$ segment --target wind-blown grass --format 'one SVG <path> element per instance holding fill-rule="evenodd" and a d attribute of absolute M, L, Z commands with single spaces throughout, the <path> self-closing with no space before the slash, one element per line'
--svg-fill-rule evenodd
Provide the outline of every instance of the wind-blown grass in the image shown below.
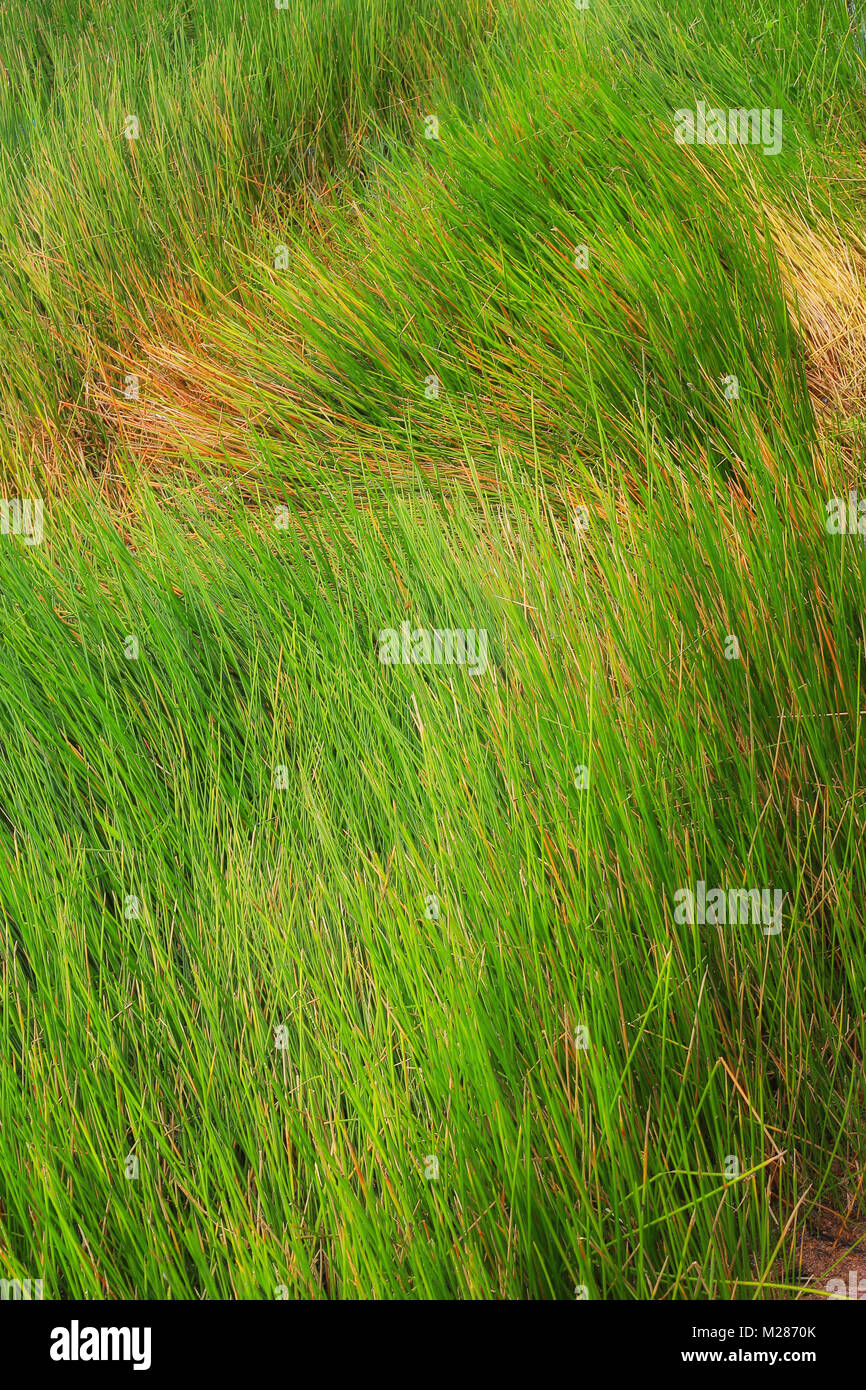
<path fill-rule="evenodd" d="M 122 7 L 56 8 L 49 26 L 10 50 L 6 110 L 27 90 L 45 125 L 6 161 L 0 317 L 11 343 L 3 399 L 10 496 L 45 487 L 45 542 L 0 539 L 0 1021 L 0 1261 L 5 1277 L 44 1277 L 47 1296 L 517 1298 L 758 1298 L 798 1287 L 797 1239 L 819 1206 L 862 1219 L 864 1009 L 862 699 L 864 543 L 825 531 L 826 499 L 848 496 L 861 362 L 857 147 L 861 73 L 845 5 L 759 4 L 734 20 L 720 3 L 693 14 L 600 3 L 592 10 L 426 0 L 424 9 L 331 2 L 303 27 L 299 12 L 152 4 L 127 22 Z M 670 113 L 698 99 L 785 109 L 784 154 L 677 147 Z M 698 883 L 784 891 L 783 930 L 679 922 L 674 895 Z M 381 664 L 379 633 L 402 625 L 488 632 L 488 668 Z M 116 134 L 131 99 L 143 114 L 139 142 Z M 96 58 L 110 20 L 117 73 L 103 75 Z M 439 113 L 440 141 L 423 139 L 423 113 Z M 140 376 L 139 400 L 122 397 L 124 373 Z M 97 144 L 100 101 L 115 137 Z M 292 140 L 273 146 L 275 113 Z"/>
<path fill-rule="evenodd" d="M 313 6 L 293 0 L 281 11 L 264 2 L 240 5 L 230 0 L 167 0 L 132 8 L 115 0 L 56 5 L 44 24 L 33 27 L 30 3 L 6 5 L 0 20 L 0 46 L 7 57 L 0 78 L 0 243 L 3 266 L 0 323 L 27 349 L 11 355 L 2 396 L 8 408 L 23 404 L 54 438 L 59 421 L 82 396 L 83 374 L 92 372 L 104 347 L 120 343 L 166 294 L 184 287 L 199 298 L 228 287 L 237 250 L 255 239 L 255 220 L 289 208 L 309 176 L 321 177 L 339 161 L 356 168 L 365 143 L 376 136 L 376 117 L 396 121 L 420 90 L 459 70 L 494 20 L 487 0 L 325 0 Z M 137 138 L 125 138 L 130 117 L 137 121 Z"/>

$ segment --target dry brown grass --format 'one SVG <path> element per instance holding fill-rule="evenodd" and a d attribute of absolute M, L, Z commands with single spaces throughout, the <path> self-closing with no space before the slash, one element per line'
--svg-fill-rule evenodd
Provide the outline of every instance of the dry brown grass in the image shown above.
<path fill-rule="evenodd" d="M 762 202 L 761 209 L 769 227 L 782 272 L 782 279 L 792 318 L 804 344 L 810 392 L 819 422 L 826 424 L 836 415 L 845 419 L 866 414 L 866 259 L 828 225 L 817 229 L 795 213 Z"/>

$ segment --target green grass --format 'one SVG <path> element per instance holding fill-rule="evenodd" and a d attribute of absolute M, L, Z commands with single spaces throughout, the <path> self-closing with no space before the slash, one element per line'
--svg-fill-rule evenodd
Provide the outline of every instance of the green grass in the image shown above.
<path fill-rule="evenodd" d="M 7 496 L 45 495 L 44 543 L 0 537 L 0 1270 L 45 1280 L 46 1297 L 158 1298 L 513 1298 L 774 1298 L 798 1286 L 796 1240 L 820 1206 L 863 1219 L 864 791 L 859 741 L 864 644 L 864 543 L 825 531 L 826 500 L 854 487 L 858 341 L 818 354 L 822 322 L 811 285 L 801 308 L 786 229 L 797 218 L 815 238 L 815 272 L 860 274 L 862 69 L 845 5 L 779 0 L 730 16 L 727 6 L 480 4 L 470 0 L 318 5 L 312 31 L 292 9 L 150 2 L 132 21 L 125 6 L 60 4 L 31 40 L 8 4 L 4 114 L 39 112 L 39 129 L 3 163 L 0 318 L 9 346 L 1 393 Z M 700 100 L 784 109 L 784 153 L 676 146 L 671 112 Z M 783 929 L 678 922 L 674 894 L 697 884 L 784 890 Z M 487 669 L 380 663 L 379 633 L 411 627 L 487 631 Z M 141 113 L 139 141 L 118 134 L 130 103 Z M 140 399 L 122 398 L 124 373 L 140 376 Z M 424 113 L 439 115 L 440 140 L 424 140 Z"/>

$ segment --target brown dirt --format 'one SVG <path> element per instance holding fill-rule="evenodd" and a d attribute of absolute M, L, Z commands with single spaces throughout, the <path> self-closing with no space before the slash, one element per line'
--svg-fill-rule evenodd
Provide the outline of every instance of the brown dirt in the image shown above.
<path fill-rule="evenodd" d="M 799 1279 L 804 1290 L 802 1298 L 813 1301 L 827 1298 L 830 1291 L 842 1296 L 842 1287 L 832 1285 L 831 1280 L 839 1280 L 844 1287 L 844 1297 L 866 1301 L 866 1226 L 849 1220 L 827 1209 L 821 1208 L 816 1213 L 816 1222 L 810 1231 L 804 1232 L 798 1243 Z"/>

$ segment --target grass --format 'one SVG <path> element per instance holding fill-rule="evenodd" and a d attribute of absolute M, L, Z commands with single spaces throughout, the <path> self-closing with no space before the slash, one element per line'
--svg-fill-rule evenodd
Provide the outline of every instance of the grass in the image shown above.
<path fill-rule="evenodd" d="M 150 2 L 132 23 L 122 5 L 60 5 L 30 40 L 17 5 L 6 6 L 0 120 L 38 123 L 3 156 L 0 317 L 9 346 L 0 395 L 7 496 L 45 496 L 45 541 L 0 540 L 0 917 L 0 1264 L 5 1277 L 42 1277 L 51 1298 L 372 1298 L 774 1298 L 799 1288 L 798 1238 L 828 1208 L 849 1221 L 852 1248 L 863 1218 L 864 870 L 861 755 L 864 544 L 825 530 L 827 500 L 856 486 L 862 393 L 862 59 L 845 5 L 779 0 L 731 17 L 726 6 L 458 2 L 321 4 L 313 21 L 290 9 Z M 676 145 L 671 112 L 696 101 L 784 110 L 783 153 Z M 784 891 L 783 929 L 679 921 L 676 893 L 697 883 Z M 487 632 L 487 668 L 381 663 L 381 632 L 402 625 Z M 134 105 L 140 139 L 120 134 Z"/>

